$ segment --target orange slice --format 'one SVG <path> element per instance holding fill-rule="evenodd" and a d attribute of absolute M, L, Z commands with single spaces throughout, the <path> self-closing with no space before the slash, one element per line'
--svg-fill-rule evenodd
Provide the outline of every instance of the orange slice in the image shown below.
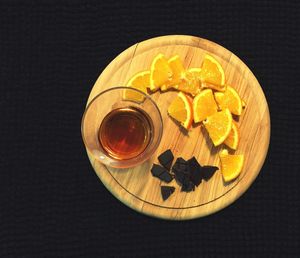
<path fill-rule="evenodd" d="M 163 85 L 161 86 L 161 90 L 164 91 L 180 83 L 182 77 L 185 70 L 183 66 L 182 62 L 179 56 L 177 55 L 174 56 L 168 60 L 169 67 L 171 68 L 172 72 L 172 78 Z"/>
<path fill-rule="evenodd" d="M 224 71 L 222 67 L 218 61 L 213 57 L 209 55 L 205 55 L 200 74 L 201 79 L 203 87 L 210 88 L 221 91 L 223 91 L 226 89 L 225 82 L 225 76 Z"/>
<path fill-rule="evenodd" d="M 233 114 L 237 115 L 241 115 L 243 108 L 243 103 L 240 97 L 234 88 L 227 86 L 226 91 L 223 93 L 219 92 L 215 92 L 215 98 L 219 106 L 222 110 L 226 108 L 228 108 L 231 112 Z"/>
<path fill-rule="evenodd" d="M 199 78 L 200 81 L 201 69 L 202 68 L 189 68 L 188 71 L 193 74 L 194 74 L 195 77 Z"/>
<path fill-rule="evenodd" d="M 150 83 L 150 71 L 143 71 L 136 74 L 127 82 L 126 86 L 134 88 L 139 90 L 147 94 L 147 87 L 149 87 Z M 125 90 L 124 93 L 124 99 L 129 100 L 131 100 L 139 102 L 144 100 L 144 96 L 138 92 L 137 92 L 130 90 Z"/>
<path fill-rule="evenodd" d="M 172 102 L 168 108 L 168 114 L 182 125 L 184 128 L 189 129 L 192 123 L 193 117 L 192 111 L 192 107 L 190 101 L 187 96 L 183 93 L 179 92 L 177 96 Z"/>
<path fill-rule="evenodd" d="M 212 115 L 218 111 L 218 107 L 214 99 L 213 93 L 211 89 L 206 89 L 202 91 L 197 95 L 196 96 L 193 101 L 193 112 L 194 122 L 197 123 L 202 121 L 206 119 L 207 117 Z"/>
<path fill-rule="evenodd" d="M 150 89 L 151 91 L 155 91 L 159 89 L 162 86 L 167 83 L 167 81 L 171 79 L 172 75 L 172 71 L 169 65 L 167 60 L 163 54 L 158 54 L 154 59 L 152 62 L 150 72 Z"/>
<path fill-rule="evenodd" d="M 232 126 L 232 117 L 230 112 L 228 108 L 224 110 L 216 113 L 210 116 L 205 120 L 203 122 L 204 125 L 209 134 L 209 135 L 215 146 L 217 146 L 223 143 L 228 136 L 231 130 Z"/>
<path fill-rule="evenodd" d="M 234 150 L 236 150 L 239 142 L 239 132 L 237 126 L 233 121 L 232 123 L 232 127 L 230 132 L 227 138 L 225 139 L 224 144 L 225 144 L 229 147 Z"/>
<path fill-rule="evenodd" d="M 200 91 L 200 81 L 198 77 L 193 73 L 188 71 L 186 71 L 181 75 L 183 76 L 180 83 L 176 86 L 175 87 L 177 90 L 185 92 L 190 94 L 193 96 L 197 95 Z"/>
<path fill-rule="evenodd" d="M 227 150 L 223 150 L 219 155 L 221 162 L 221 170 L 223 177 L 224 181 L 227 182 L 231 181 L 239 176 L 242 170 L 244 162 L 244 155 L 230 155 Z"/>

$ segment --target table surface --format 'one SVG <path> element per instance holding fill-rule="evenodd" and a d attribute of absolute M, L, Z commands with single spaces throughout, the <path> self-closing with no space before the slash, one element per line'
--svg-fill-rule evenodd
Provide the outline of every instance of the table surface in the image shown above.
<path fill-rule="evenodd" d="M 149 2 L 145 4 L 135 1 L 115 1 L 111 3 L 100 1 L 0 1 L 0 8 L 0 105 L 1 109 L 0 160 L 0 257 L 177 257 L 218 257 L 228 255 L 232 257 L 252 256 L 295 257 L 300 255 L 298 166 L 300 141 L 298 130 L 300 118 L 298 71 L 299 67 L 298 25 L 300 6 L 299 1 L 252 1 L 241 4 L 230 0 L 226 5 L 211 1 L 185 1 L 181 4 L 177 1 Z M 109 193 L 96 176 L 89 162 L 80 134 L 81 117 L 90 91 L 99 74 L 114 57 L 134 43 L 153 37 L 168 34 L 189 34 L 209 39 L 223 45 L 242 59 L 254 73 L 263 88 L 269 105 L 271 117 L 271 140 L 268 156 L 259 176 L 246 193 L 229 207 L 213 215 L 192 221 L 174 222 L 155 219 L 138 213 L 128 208 Z"/>

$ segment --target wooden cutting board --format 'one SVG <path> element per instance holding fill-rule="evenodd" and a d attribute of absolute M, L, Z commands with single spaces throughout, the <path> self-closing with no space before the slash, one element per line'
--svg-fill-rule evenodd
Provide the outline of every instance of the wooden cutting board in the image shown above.
<path fill-rule="evenodd" d="M 150 39 L 136 44 L 127 49 L 114 59 L 101 74 L 93 87 L 89 97 L 88 103 L 100 92 L 111 87 L 124 85 L 135 74 L 140 71 L 149 69 L 153 59 L 158 53 L 162 53 L 168 58 L 176 54 L 180 56 L 186 68 L 201 66 L 204 55 L 208 53 L 214 56 L 221 64 L 224 69 L 227 83 L 235 88 L 247 105 L 238 122 L 241 137 L 237 153 L 245 154 L 245 163 L 241 174 L 237 180 L 227 184 L 223 182 L 220 170 L 207 182 L 202 182 L 194 192 L 186 193 L 181 191 L 174 179 L 169 185 L 176 187 L 175 193 L 163 202 L 160 191 L 160 186 L 166 184 L 153 177 L 150 172 L 153 162 L 157 162 L 157 156 L 164 151 L 169 148 L 173 151 L 175 158 L 180 156 L 187 160 L 193 156 L 203 165 L 215 165 L 220 167 L 218 154 L 222 147 L 214 147 L 204 128 L 200 126 L 194 126 L 188 134 L 183 134 L 176 124 L 167 116 L 167 108 L 177 93 L 173 92 L 162 93 L 158 92 L 151 95 L 160 109 L 163 118 L 164 130 L 159 148 L 150 160 L 134 168 L 121 170 L 107 167 L 94 159 L 92 155 L 88 153 L 90 161 L 99 178 L 109 191 L 122 202 L 136 211 L 152 216 L 172 220 L 185 220 L 209 215 L 231 204 L 245 192 L 257 176 L 264 162 L 268 150 L 270 134 L 270 119 L 268 106 L 264 94 L 258 81 L 248 67 L 236 56 L 228 50 L 221 46 L 208 40 L 192 36 L 172 35 Z"/>

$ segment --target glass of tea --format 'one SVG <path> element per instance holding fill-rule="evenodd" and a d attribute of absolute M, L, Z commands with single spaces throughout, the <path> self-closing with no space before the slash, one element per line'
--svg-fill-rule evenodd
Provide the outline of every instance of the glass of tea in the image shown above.
<path fill-rule="evenodd" d="M 151 97 L 140 91 L 133 88 L 120 86 L 108 89 L 102 92 L 92 99 L 86 108 L 82 119 L 81 130 L 84 143 L 89 152 L 98 160 L 106 165 L 117 168 L 128 168 L 140 164 L 150 158 L 157 148 L 161 140 L 163 129 L 163 124 L 161 115 L 159 109 Z"/>

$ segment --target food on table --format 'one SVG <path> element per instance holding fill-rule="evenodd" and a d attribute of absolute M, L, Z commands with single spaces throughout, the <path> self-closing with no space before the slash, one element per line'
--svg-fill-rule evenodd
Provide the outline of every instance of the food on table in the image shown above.
<path fill-rule="evenodd" d="M 228 136 L 231 130 L 232 126 L 232 116 L 229 110 L 230 109 L 225 109 L 225 110 L 217 112 L 214 114 L 206 118 L 203 122 L 204 125 L 209 134 L 209 136 L 215 146 L 217 146 L 223 143 Z"/>
<path fill-rule="evenodd" d="M 233 155 L 229 154 L 227 150 L 225 149 L 223 150 L 222 150 L 220 154 L 219 154 L 221 162 L 221 170 L 223 177 L 224 181 L 227 182 L 231 181 L 236 178 L 238 177 L 241 172 L 244 162 L 244 155 L 240 154 L 240 155 L 235 154 Z"/>
<path fill-rule="evenodd" d="M 173 172 L 177 183 L 180 185 L 181 185 L 181 191 L 186 192 L 194 191 L 195 189 L 195 184 L 192 182 L 191 177 L 190 170 L 188 162 L 181 157 L 178 157 L 172 168 L 172 172 Z"/>
<path fill-rule="evenodd" d="M 171 169 L 171 174 L 163 167 L 157 164 L 153 164 L 151 171 L 153 176 L 158 178 L 162 181 L 167 183 L 171 182 L 174 177 L 176 181 L 181 188 L 181 192 L 190 192 L 195 190 L 195 188 L 199 186 L 202 180 L 208 181 L 219 168 L 214 166 L 201 166 L 198 162 L 196 158 L 194 157 L 186 161 L 182 157 L 178 157 L 175 162 Z M 161 165 L 167 161 L 165 160 L 172 160 L 167 162 L 168 164 L 173 161 L 174 157 L 170 149 L 158 156 L 161 157 L 165 157 L 159 159 Z M 168 191 L 172 191 L 171 195 L 175 190 L 173 186 L 174 190 L 164 187 L 162 190 L 162 197 L 165 201 L 168 197 Z M 169 178 L 167 181 L 165 177 Z M 167 157 L 167 159 L 164 158 Z M 169 158 L 172 157 L 172 159 Z"/>
<path fill-rule="evenodd" d="M 188 70 L 187 70 L 183 73 L 181 82 L 173 87 L 178 90 L 189 94 L 193 96 L 197 95 L 201 90 L 200 87 L 200 79 L 197 74 L 196 72 L 191 72 Z"/>
<path fill-rule="evenodd" d="M 175 191 L 175 187 L 167 186 L 161 186 L 161 192 L 162 198 L 164 201 L 168 199 L 174 192 Z"/>
<path fill-rule="evenodd" d="M 126 86 L 134 88 L 139 90 L 147 94 L 147 88 L 149 87 L 150 83 L 150 71 L 142 71 L 133 76 L 127 83 Z M 141 94 L 137 92 L 130 90 L 125 90 L 124 93 L 124 99 L 129 100 L 138 101 L 136 102 L 141 102 L 144 100 L 144 96 Z"/>
<path fill-rule="evenodd" d="M 220 108 L 220 109 L 224 110 L 224 109 L 228 108 L 232 114 L 239 115 L 241 115 L 243 108 L 243 103 L 240 97 L 234 88 L 227 86 L 226 91 L 224 92 L 215 92 L 215 97 L 216 101 Z"/>
<path fill-rule="evenodd" d="M 202 87 L 205 87 L 214 89 L 220 91 L 225 91 L 226 87 L 225 82 L 225 74 L 223 69 L 221 65 L 215 58 L 210 55 L 206 54 L 203 61 L 201 69 L 200 76 L 202 83 Z"/>
<path fill-rule="evenodd" d="M 213 93 L 211 89 L 206 89 L 201 91 L 198 95 L 196 95 L 193 101 L 193 114 L 194 122 L 197 123 L 202 121 L 206 119 L 207 117 L 212 115 L 218 111 L 218 107 L 215 101 Z"/>
<path fill-rule="evenodd" d="M 172 78 L 172 71 L 165 56 L 162 54 L 158 54 L 154 59 L 152 62 L 150 72 L 150 89 L 151 91 L 155 91 L 157 90 L 164 85 Z"/>
<path fill-rule="evenodd" d="M 173 178 L 169 172 L 163 167 L 157 164 L 153 164 L 152 169 L 151 167 L 151 172 L 153 176 L 158 178 L 163 181 L 167 183 L 171 182 L 173 179 Z"/>
<path fill-rule="evenodd" d="M 217 170 L 219 170 L 219 168 L 215 166 L 206 166 L 202 167 L 203 171 L 203 175 L 202 175 L 204 180 L 207 181 L 212 177 Z"/>
<path fill-rule="evenodd" d="M 189 129 L 192 123 L 193 119 L 192 106 L 191 102 L 185 94 L 181 92 L 179 92 L 177 96 L 172 102 L 168 108 L 168 114 L 182 125 L 185 129 Z"/>
<path fill-rule="evenodd" d="M 171 68 L 172 72 L 172 76 L 165 84 L 161 86 L 161 90 L 164 91 L 165 91 L 173 87 L 174 87 L 180 83 L 183 77 L 185 70 L 179 56 L 177 55 L 175 55 L 168 60 L 169 67 Z"/>
<path fill-rule="evenodd" d="M 172 163 L 174 159 L 174 157 L 172 151 L 169 149 L 167 150 L 158 156 L 159 163 L 163 166 L 168 170 L 170 170 L 172 165 Z"/>
<path fill-rule="evenodd" d="M 225 139 L 224 144 L 231 148 L 231 149 L 236 150 L 238 146 L 239 142 L 239 133 L 237 125 L 236 126 L 235 122 L 232 122 L 232 127 L 230 132 L 227 138 Z"/>
<path fill-rule="evenodd" d="M 190 178 L 194 185 L 198 187 L 200 184 L 202 180 L 203 176 L 203 168 L 198 162 L 195 157 L 190 158 L 187 162 L 189 166 Z"/>

